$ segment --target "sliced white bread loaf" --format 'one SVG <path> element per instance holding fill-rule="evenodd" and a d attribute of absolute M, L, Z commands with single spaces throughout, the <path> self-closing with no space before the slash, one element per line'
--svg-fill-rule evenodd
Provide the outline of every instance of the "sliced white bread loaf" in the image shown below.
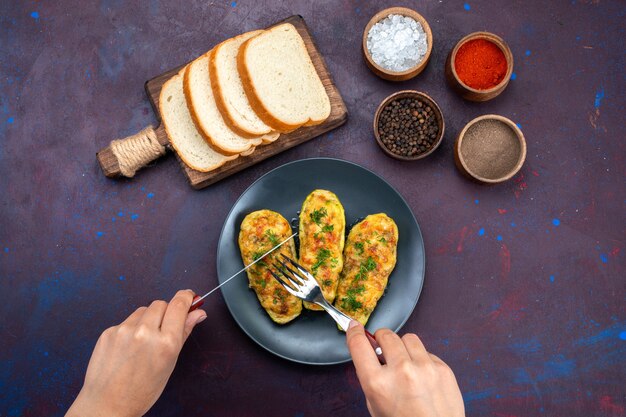
<path fill-rule="evenodd" d="M 251 138 L 245 138 L 232 131 L 225 122 L 217 107 L 210 83 L 209 66 L 210 52 L 189 63 L 184 74 L 184 91 L 187 105 L 197 128 L 211 146 L 219 152 L 230 155 L 242 153 L 246 153 L 263 142 L 263 137 Z"/>
<path fill-rule="evenodd" d="M 159 109 L 163 123 L 171 144 L 175 149 L 182 160 L 191 168 L 203 172 L 207 172 L 219 167 L 228 161 L 236 159 L 238 155 L 228 156 L 218 152 L 211 148 L 196 128 L 187 106 L 183 88 L 183 77 L 184 69 L 164 84 L 159 97 Z"/>
<path fill-rule="evenodd" d="M 216 46 L 213 50 L 210 61 L 210 70 L 211 84 L 217 105 L 228 126 L 238 134 L 248 137 L 256 137 L 270 133 L 272 129 L 261 120 L 252 108 L 245 92 L 237 67 L 237 55 L 241 44 L 250 38 L 264 32 L 261 30 L 246 33 L 227 40 Z"/>
<path fill-rule="evenodd" d="M 311 60 L 303 40 L 293 25 L 287 23 L 275 26 L 245 41 L 239 49 L 237 60 L 239 73 L 251 106 L 259 117 L 274 130 L 281 132 L 288 132 L 304 125 L 313 125 L 321 123 L 330 115 L 331 107 L 329 98 Z"/>

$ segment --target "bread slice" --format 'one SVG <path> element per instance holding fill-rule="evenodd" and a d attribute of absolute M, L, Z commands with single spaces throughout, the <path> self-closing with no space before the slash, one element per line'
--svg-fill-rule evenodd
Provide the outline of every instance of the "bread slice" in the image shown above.
<path fill-rule="evenodd" d="M 250 38 L 264 32 L 261 30 L 245 33 L 225 41 L 215 47 L 211 55 L 210 64 L 211 85 L 217 105 L 228 126 L 237 133 L 246 137 L 256 137 L 270 133 L 272 129 L 261 120 L 252 108 L 245 92 L 237 67 L 237 54 L 242 43 Z"/>
<path fill-rule="evenodd" d="M 263 136 L 262 139 L 263 140 L 263 144 L 267 144 L 271 143 L 275 141 L 279 138 L 280 134 L 281 133 L 276 132 L 272 132 L 268 134 Z"/>
<path fill-rule="evenodd" d="M 191 168 L 203 172 L 207 172 L 216 169 L 228 161 L 236 159 L 238 155 L 225 155 L 216 151 L 210 147 L 196 128 L 187 106 L 183 88 L 183 79 L 185 67 L 178 74 L 174 76 L 163 85 L 159 98 L 159 109 L 163 123 L 171 144 L 175 149 L 182 160 Z"/>
<path fill-rule="evenodd" d="M 273 27 L 245 41 L 239 49 L 237 60 L 239 74 L 252 107 L 261 119 L 274 130 L 281 132 L 288 132 L 304 125 L 313 125 L 321 123 L 330 115 L 331 107 L 329 98 L 311 60 L 303 40 L 293 25 L 285 23 Z"/>
<path fill-rule="evenodd" d="M 252 154 L 256 149 L 257 148 L 253 147 L 248 150 L 239 154 L 241 156 L 248 156 Z"/>
<path fill-rule="evenodd" d="M 210 83 L 209 64 L 211 54 L 210 52 L 189 63 L 184 74 L 184 91 L 187 104 L 195 124 L 199 131 L 213 148 L 219 152 L 230 155 L 248 152 L 263 143 L 263 137 L 246 138 L 239 135 L 229 128 L 225 122 L 217 107 Z"/>

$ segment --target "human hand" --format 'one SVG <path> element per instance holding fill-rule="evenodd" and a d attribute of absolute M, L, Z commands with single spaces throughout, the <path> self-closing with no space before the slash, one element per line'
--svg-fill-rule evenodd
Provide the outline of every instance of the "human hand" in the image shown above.
<path fill-rule="evenodd" d="M 381 365 L 364 332 L 364 327 L 353 319 L 347 332 L 347 343 L 356 369 L 356 373 L 365 395 L 369 412 L 374 417 L 463 417 L 465 414 L 462 396 L 452 370 L 440 359 L 427 351 L 418 337 L 414 334 L 406 334 L 401 338 L 389 329 L 380 329 L 374 335 L 381 348 L 387 365 Z"/>
<path fill-rule="evenodd" d="M 78 416 L 83 417 L 99 416 L 118 417 L 132 417 L 144 415 L 160 396 L 173 370 L 182 347 L 195 325 L 207 317 L 206 312 L 202 310 L 189 311 L 194 295 L 190 289 L 177 292 L 169 303 L 159 300 L 152 302 L 149 307 L 140 307 L 119 325 L 106 329 L 97 341 L 87 369 L 84 385 L 66 417 Z"/>

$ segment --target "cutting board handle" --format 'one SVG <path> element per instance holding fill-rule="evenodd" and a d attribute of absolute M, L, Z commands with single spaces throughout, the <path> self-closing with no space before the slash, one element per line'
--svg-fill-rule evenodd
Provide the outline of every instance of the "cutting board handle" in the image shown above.
<path fill-rule="evenodd" d="M 148 126 L 136 134 L 120 139 L 113 140 L 108 146 L 97 153 L 97 158 L 105 175 L 110 178 L 116 178 L 121 176 L 132 178 L 138 170 L 146 166 L 153 161 L 166 153 L 166 146 L 167 142 L 162 143 L 162 136 L 159 128 L 156 129 L 152 126 Z"/>

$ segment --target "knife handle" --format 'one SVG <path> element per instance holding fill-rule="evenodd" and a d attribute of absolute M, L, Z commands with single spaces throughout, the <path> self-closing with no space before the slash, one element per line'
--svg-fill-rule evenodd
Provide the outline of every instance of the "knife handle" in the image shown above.
<path fill-rule="evenodd" d="M 204 304 L 204 300 L 198 302 L 198 301 L 201 297 L 198 295 L 196 295 L 193 299 L 192 304 L 189 310 L 189 312 L 191 312 L 199 308 Z"/>
<path fill-rule="evenodd" d="M 364 330 L 367 338 L 375 352 L 379 361 L 382 365 L 386 364 L 385 358 L 384 358 L 382 350 L 375 338 L 370 332 L 365 329 Z"/>

